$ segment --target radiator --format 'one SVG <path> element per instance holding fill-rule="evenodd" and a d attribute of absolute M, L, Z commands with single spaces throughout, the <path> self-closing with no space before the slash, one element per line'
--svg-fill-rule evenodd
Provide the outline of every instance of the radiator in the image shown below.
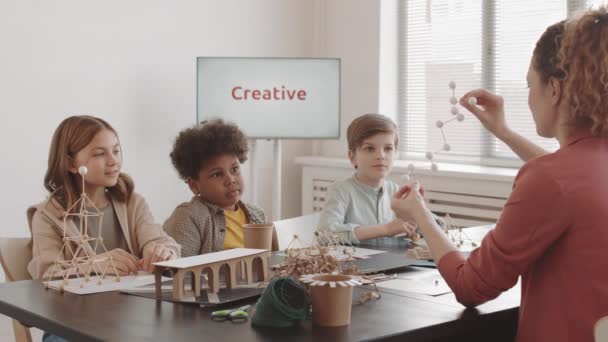
<path fill-rule="evenodd" d="M 443 217 L 448 213 L 452 219 L 453 226 L 461 227 L 469 227 L 496 223 L 499 217 L 506 200 L 505 198 L 500 198 L 436 191 L 431 191 L 427 190 L 424 195 L 428 202 L 429 209 L 438 216 Z"/>
<path fill-rule="evenodd" d="M 318 212 L 322 211 L 326 201 L 329 187 L 335 182 L 333 180 L 313 179 L 312 184 L 312 212 Z"/>

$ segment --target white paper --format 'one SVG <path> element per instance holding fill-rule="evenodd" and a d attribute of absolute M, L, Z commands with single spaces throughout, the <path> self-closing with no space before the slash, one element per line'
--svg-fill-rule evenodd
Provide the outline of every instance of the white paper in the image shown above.
<path fill-rule="evenodd" d="M 122 290 L 120 291 L 137 292 L 155 292 L 156 288 L 154 283 L 150 285 L 146 285 L 139 287 L 135 287 Z M 167 285 L 161 285 L 161 290 L 162 292 L 171 291 L 173 290 L 173 286 L 174 285 L 171 284 Z M 190 287 L 184 287 L 187 289 Z"/>
<path fill-rule="evenodd" d="M 381 288 L 397 290 L 434 296 L 440 295 L 453 292 L 452 291 L 437 270 L 431 270 L 427 271 L 416 271 L 398 275 L 397 278 L 380 282 L 377 283 L 377 287 Z"/>
<path fill-rule="evenodd" d="M 210 253 L 194 256 L 154 263 L 152 264 L 156 266 L 175 268 L 179 269 L 202 265 L 209 264 L 221 261 L 226 261 L 262 253 L 269 251 L 262 249 L 235 248 L 218 252 Z"/>
<path fill-rule="evenodd" d="M 369 249 L 364 248 L 356 247 L 356 251 L 354 255 L 355 257 L 360 258 L 365 258 L 370 256 L 379 254 L 386 253 L 386 251 L 379 250 Z"/>
<path fill-rule="evenodd" d="M 143 286 L 156 283 L 154 275 L 146 272 L 141 272 L 137 275 L 123 276 L 120 277 L 120 281 L 116 281 L 117 277 L 115 276 L 107 276 L 102 280 L 101 284 L 98 284 L 99 277 L 91 277 L 87 283 L 82 279 L 73 278 L 68 280 L 68 284 L 64 286 L 63 291 L 81 295 L 88 294 L 107 292 L 123 290 L 129 290 L 134 287 Z M 60 287 L 63 282 L 63 279 L 48 282 L 49 287 L 56 290 L 60 290 Z M 171 280 L 169 278 L 163 277 L 161 281 Z"/>
<path fill-rule="evenodd" d="M 366 259 L 373 255 L 379 254 L 386 253 L 386 251 L 376 250 L 363 248 L 355 247 L 355 253 L 352 254 L 352 257 L 359 259 Z M 343 252 L 345 248 L 350 251 L 350 247 L 341 248 L 335 250 L 331 250 L 329 254 L 335 257 L 339 260 L 346 260 L 349 256 Z"/>

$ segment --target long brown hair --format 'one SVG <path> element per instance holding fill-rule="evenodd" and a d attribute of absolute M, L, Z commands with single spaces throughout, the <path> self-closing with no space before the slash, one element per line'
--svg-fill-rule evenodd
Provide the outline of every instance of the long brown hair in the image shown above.
<path fill-rule="evenodd" d="M 48 161 L 48 168 L 44 178 L 44 186 L 51 193 L 51 197 L 59 202 L 65 210 L 70 207 L 78 200 L 82 191 L 80 176 L 69 171 L 76 154 L 84 148 L 93 140 L 97 133 L 105 129 L 109 130 L 118 136 L 114 128 L 104 120 L 93 116 L 83 115 L 69 117 L 63 120 L 54 132 L 50 147 Z M 106 189 L 112 197 L 120 201 L 127 202 L 134 189 L 134 183 L 127 174 L 121 173 L 115 186 Z"/>

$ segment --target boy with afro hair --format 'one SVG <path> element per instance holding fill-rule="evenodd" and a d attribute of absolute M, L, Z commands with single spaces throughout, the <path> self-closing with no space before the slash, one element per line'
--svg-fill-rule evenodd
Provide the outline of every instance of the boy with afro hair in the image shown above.
<path fill-rule="evenodd" d="M 163 229 L 182 246 L 182 257 L 185 257 L 245 246 L 242 225 L 249 223 L 265 223 L 266 219 L 262 210 L 259 207 L 240 201 L 244 188 L 240 165 L 247 160 L 248 149 L 246 135 L 234 124 L 225 122 L 220 119 L 213 119 L 183 130 L 177 136 L 170 156 L 173 164 L 180 176 L 188 185 L 194 195 L 190 201 L 178 205 L 163 225 Z"/>

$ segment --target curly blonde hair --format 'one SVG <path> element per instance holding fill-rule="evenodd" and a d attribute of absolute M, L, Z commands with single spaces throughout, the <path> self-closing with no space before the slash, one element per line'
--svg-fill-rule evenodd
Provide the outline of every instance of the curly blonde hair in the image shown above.
<path fill-rule="evenodd" d="M 570 116 L 569 121 L 577 127 L 589 127 L 594 136 L 608 135 L 608 6 L 602 6 L 597 9 L 583 12 L 579 15 L 566 21 L 565 28 L 557 56 L 557 68 L 563 71 L 562 85 L 563 89 L 562 99 L 569 107 Z"/>

